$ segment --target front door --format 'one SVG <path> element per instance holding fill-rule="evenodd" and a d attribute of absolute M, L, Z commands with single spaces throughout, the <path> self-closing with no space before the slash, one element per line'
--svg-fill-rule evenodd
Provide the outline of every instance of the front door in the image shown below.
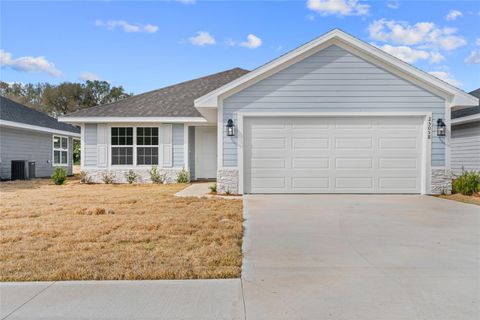
<path fill-rule="evenodd" d="M 216 178 L 217 164 L 217 127 L 195 127 L 195 177 L 198 179 L 212 179 Z"/>

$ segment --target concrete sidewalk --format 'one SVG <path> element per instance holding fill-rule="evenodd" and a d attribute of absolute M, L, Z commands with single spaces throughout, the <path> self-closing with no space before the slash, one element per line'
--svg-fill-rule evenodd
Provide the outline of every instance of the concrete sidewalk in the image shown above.
<path fill-rule="evenodd" d="M 244 319 L 244 306 L 240 279 L 223 279 L 219 280 L 169 280 L 147 281 L 82 281 L 48 282 L 0 283 L 0 291 L 1 308 L 0 313 L 0 319 L 129 319 Z"/>

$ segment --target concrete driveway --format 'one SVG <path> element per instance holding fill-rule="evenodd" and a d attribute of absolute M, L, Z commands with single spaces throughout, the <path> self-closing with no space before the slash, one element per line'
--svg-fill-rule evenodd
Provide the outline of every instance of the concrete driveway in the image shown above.
<path fill-rule="evenodd" d="M 441 319 L 480 319 L 480 207 L 426 196 L 312 195 L 257 195 L 245 197 L 246 227 L 244 268 L 242 277 L 247 319 L 390 319 Z"/>

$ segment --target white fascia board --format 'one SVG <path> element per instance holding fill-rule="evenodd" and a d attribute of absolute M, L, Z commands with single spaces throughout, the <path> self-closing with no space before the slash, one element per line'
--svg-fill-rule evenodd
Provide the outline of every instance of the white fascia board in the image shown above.
<path fill-rule="evenodd" d="M 234 89 L 240 86 L 250 85 L 262 79 L 262 75 L 269 73 L 273 74 L 272 70 L 276 69 L 281 70 L 292 63 L 290 62 L 303 59 L 320 50 L 314 50 L 322 47 L 326 47 L 331 40 L 336 40 L 344 43 L 371 56 L 377 60 L 392 67 L 391 71 L 404 79 L 405 74 L 409 75 L 425 86 L 427 90 L 431 91 L 431 87 L 435 88 L 443 93 L 443 97 L 448 97 L 451 102 L 451 107 L 458 106 L 473 106 L 478 105 L 478 99 L 459 89 L 437 78 L 432 75 L 420 70 L 372 45 L 366 43 L 338 29 L 335 29 L 280 57 L 225 85 L 195 100 L 195 107 L 199 108 L 206 107 L 217 107 L 219 97 L 224 98 L 235 92 Z"/>
<path fill-rule="evenodd" d="M 0 126 L 19 129 L 34 131 L 49 133 L 70 136 L 77 137 L 81 137 L 81 134 L 68 131 L 54 129 L 40 126 L 32 125 L 16 122 L 4 120 L 0 120 Z"/>
<path fill-rule="evenodd" d="M 167 123 L 202 123 L 207 122 L 204 118 L 200 117 L 59 117 L 58 121 L 69 123 L 152 123 L 156 122 Z"/>
<path fill-rule="evenodd" d="M 473 122 L 480 121 L 480 113 L 478 114 L 476 114 L 459 118 L 456 118 L 451 120 L 451 124 L 454 125 L 464 124 Z"/>

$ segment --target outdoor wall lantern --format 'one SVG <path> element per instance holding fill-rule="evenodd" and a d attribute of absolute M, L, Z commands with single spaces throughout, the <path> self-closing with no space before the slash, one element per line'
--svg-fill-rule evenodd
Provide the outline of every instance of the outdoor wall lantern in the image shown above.
<path fill-rule="evenodd" d="M 228 119 L 226 127 L 226 130 L 227 136 L 235 136 L 235 126 L 232 119 Z"/>
<path fill-rule="evenodd" d="M 437 122 L 437 136 L 442 137 L 446 135 L 446 125 L 442 119 L 438 119 Z"/>

